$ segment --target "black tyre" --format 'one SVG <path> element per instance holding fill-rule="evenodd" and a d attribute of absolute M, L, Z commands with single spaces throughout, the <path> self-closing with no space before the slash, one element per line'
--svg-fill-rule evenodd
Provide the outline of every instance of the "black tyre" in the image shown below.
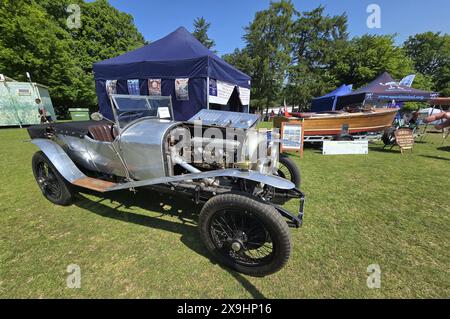
<path fill-rule="evenodd" d="M 293 160 L 288 157 L 288 156 L 284 154 L 280 154 L 279 159 L 279 165 L 277 173 L 280 177 L 287 179 L 294 183 L 297 188 L 299 188 L 301 181 L 301 176 L 300 171 L 298 167 Z"/>
<path fill-rule="evenodd" d="M 35 178 L 44 196 L 50 201 L 55 204 L 62 205 L 69 205 L 73 201 L 74 193 L 71 186 L 60 174 L 51 162 L 43 152 L 40 151 L 35 153 L 32 159 L 32 167 Z"/>
<path fill-rule="evenodd" d="M 279 271 L 288 261 L 291 250 L 290 232 L 287 224 L 274 207 L 244 195 L 234 194 L 224 194 L 215 196 L 208 200 L 202 209 L 199 218 L 199 229 L 201 237 L 207 248 L 219 262 L 242 273 L 253 276 L 265 276 Z"/>
<path fill-rule="evenodd" d="M 381 138 L 385 146 L 387 146 L 395 144 L 395 134 L 396 128 L 392 127 L 387 129 L 383 132 L 382 138 Z"/>
<path fill-rule="evenodd" d="M 286 155 L 280 154 L 279 160 L 279 164 L 277 172 L 277 175 L 281 177 L 289 180 L 294 183 L 297 188 L 299 188 L 301 183 L 301 178 L 300 171 L 298 167 L 293 160 Z M 276 190 L 275 197 L 272 201 L 274 204 L 281 205 L 285 204 L 290 198 L 286 196 L 286 192 L 282 190 Z"/>

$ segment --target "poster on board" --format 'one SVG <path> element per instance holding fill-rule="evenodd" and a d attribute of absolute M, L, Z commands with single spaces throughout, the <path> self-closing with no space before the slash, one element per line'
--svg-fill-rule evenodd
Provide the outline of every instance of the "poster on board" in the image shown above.
<path fill-rule="evenodd" d="M 161 96 L 161 79 L 148 79 L 148 85 L 149 95 L 152 96 Z"/>
<path fill-rule="evenodd" d="M 117 80 L 106 80 L 105 84 L 106 88 L 106 91 L 108 95 L 115 94 L 117 94 Z"/>
<path fill-rule="evenodd" d="M 210 79 L 209 82 L 209 96 L 216 97 L 218 96 L 217 85 L 217 81 L 214 79 Z"/>
<path fill-rule="evenodd" d="M 292 121 L 290 122 L 283 122 L 281 128 L 281 152 L 286 151 L 295 151 L 300 152 L 300 156 L 303 157 L 303 144 L 304 140 L 303 123 L 298 121 Z"/>
<path fill-rule="evenodd" d="M 189 100 L 189 94 L 188 85 L 189 79 L 187 78 L 177 78 L 179 79 L 175 79 L 175 87 L 176 99 L 181 101 L 185 101 Z"/>
<path fill-rule="evenodd" d="M 129 95 L 140 95 L 139 80 L 137 79 L 130 79 L 132 80 L 127 80 L 127 84 L 128 92 Z"/>

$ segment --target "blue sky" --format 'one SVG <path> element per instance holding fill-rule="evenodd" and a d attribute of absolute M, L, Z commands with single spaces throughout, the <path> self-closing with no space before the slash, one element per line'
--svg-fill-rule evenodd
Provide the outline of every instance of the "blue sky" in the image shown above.
<path fill-rule="evenodd" d="M 237 47 L 241 48 L 245 45 L 242 39 L 244 32 L 243 27 L 247 25 L 253 20 L 255 13 L 268 7 L 270 0 L 157 0 L 110 0 L 111 4 L 118 9 L 132 15 L 139 30 L 147 40 L 154 41 L 168 34 L 180 26 L 184 26 L 191 31 L 194 18 L 202 16 L 212 24 L 208 35 L 216 41 L 216 49 L 220 55 L 231 52 Z M 349 30 L 351 37 L 367 33 L 372 34 L 388 34 L 397 33 L 396 43 L 401 43 L 410 35 L 427 31 L 450 33 L 450 24 L 448 16 L 450 9 L 450 0 L 444 0 L 390 0 L 327 0 L 293 0 L 298 11 L 310 10 L 321 4 L 325 5 L 327 14 L 340 14 L 346 11 L 349 21 Z M 367 6 L 373 3 L 378 4 L 381 9 L 381 29 L 369 29 L 366 25 L 366 21 L 369 14 L 366 10 Z"/>

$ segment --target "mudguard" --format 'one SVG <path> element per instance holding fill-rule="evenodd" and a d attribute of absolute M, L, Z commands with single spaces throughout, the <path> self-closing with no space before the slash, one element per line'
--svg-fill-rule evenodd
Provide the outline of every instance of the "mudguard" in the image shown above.
<path fill-rule="evenodd" d="M 63 149 L 56 143 L 48 139 L 37 138 L 30 141 L 37 146 L 47 157 L 52 163 L 58 171 L 68 182 L 72 183 L 75 181 L 86 177 L 77 167 Z"/>

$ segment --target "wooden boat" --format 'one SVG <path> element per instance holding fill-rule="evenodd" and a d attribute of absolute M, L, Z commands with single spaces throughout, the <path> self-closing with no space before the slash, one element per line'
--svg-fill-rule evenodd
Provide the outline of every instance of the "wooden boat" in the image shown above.
<path fill-rule="evenodd" d="M 317 113 L 291 113 L 292 117 L 276 117 L 274 120 L 274 127 L 281 128 L 281 123 L 288 121 L 303 121 L 304 136 L 321 135 L 337 135 L 341 134 L 343 127 L 348 125 L 348 133 L 352 134 L 368 132 L 379 132 L 383 131 L 387 128 L 391 127 L 393 121 L 398 110 L 394 108 L 376 108 L 369 111 L 351 113 L 342 111 Z"/>

